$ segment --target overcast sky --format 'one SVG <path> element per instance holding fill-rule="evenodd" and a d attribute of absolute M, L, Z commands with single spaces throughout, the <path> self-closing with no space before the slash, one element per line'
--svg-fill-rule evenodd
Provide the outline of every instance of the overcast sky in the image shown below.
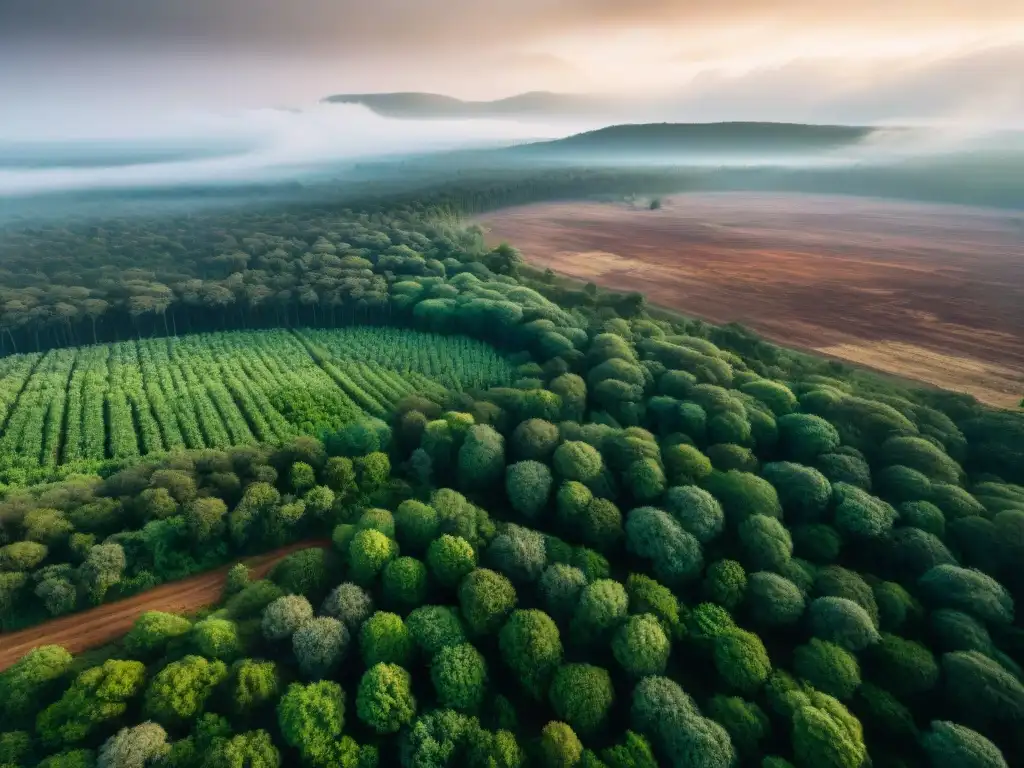
<path fill-rule="evenodd" d="M 76 100 L 98 104 L 159 103 L 164 105 L 301 106 L 332 92 L 424 90 L 471 98 L 495 98 L 526 90 L 589 92 L 656 92 L 683 105 L 683 116 L 694 119 L 749 118 L 877 121 L 940 118 L 1024 121 L 1024 1 L 1015 0 L 371 0 L 0 0 L 0 95 L 6 103 L 39 107 Z"/>

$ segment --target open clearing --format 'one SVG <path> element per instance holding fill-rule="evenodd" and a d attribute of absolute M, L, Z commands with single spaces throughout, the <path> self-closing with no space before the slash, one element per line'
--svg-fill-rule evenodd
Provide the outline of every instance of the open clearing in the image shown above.
<path fill-rule="evenodd" d="M 807 349 L 941 387 L 969 393 L 988 404 L 1015 408 L 1024 393 L 1024 213 L 824 195 L 701 193 L 666 197 L 660 210 L 610 203 L 553 203 L 507 209 L 479 217 L 491 244 L 506 240 L 521 250 L 529 263 L 614 289 L 642 291 L 655 304 L 716 323 L 739 322 L 784 345 Z"/>
<path fill-rule="evenodd" d="M 187 614 L 220 601 L 226 575 L 231 566 L 227 565 L 221 568 L 162 585 L 125 599 L 59 618 L 17 632 L 0 634 L 0 672 L 9 667 L 32 649 L 41 645 L 56 644 L 75 654 L 110 643 L 126 634 L 140 615 L 147 611 L 161 611 L 179 614 Z M 254 580 L 264 577 L 275 564 L 297 550 L 313 547 L 330 548 L 330 541 L 316 540 L 296 543 L 265 554 L 242 560 L 250 569 L 250 578 Z"/>

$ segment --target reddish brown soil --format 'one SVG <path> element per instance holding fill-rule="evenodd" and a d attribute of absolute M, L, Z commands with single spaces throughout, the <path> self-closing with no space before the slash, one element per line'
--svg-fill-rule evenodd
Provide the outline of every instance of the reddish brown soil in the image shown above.
<path fill-rule="evenodd" d="M 831 196 L 733 193 L 679 195 L 665 200 L 661 210 L 607 203 L 557 203 L 507 209 L 480 218 L 490 242 L 508 241 L 520 249 L 529 263 L 615 289 L 641 291 L 654 303 L 718 323 L 737 321 L 782 344 L 817 351 L 898 375 L 965 392 L 993 405 L 1016 407 L 1024 393 L 1024 213 Z"/>
<path fill-rule="evenodd" d="M 129 598 L 63 617 L 13 633 L 0 634 L 0 671 L 4 670 L 32 649 L 41 645 L 56 644 L 75 654 L 110 643 L 128 632 L 140 614 L 154 610 L 176 613 L 190 613 L 219 601 L 230 565 L 179 581 L 162 585 Z M 330 547 L 330 541 L 314 540 L 294 544 L 243 561 L 250 569 L 252 578 L 261 578 L 278 562 L 296 550 L 312 547 Z"/>

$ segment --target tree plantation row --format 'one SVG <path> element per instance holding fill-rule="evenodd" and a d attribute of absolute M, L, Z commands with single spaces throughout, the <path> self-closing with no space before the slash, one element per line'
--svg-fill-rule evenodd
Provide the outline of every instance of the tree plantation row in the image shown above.
<path fill-rule="evenodd" d="M 279 442 L 297 434 L 319 434 L 363 415 L 386 416 L 397 401 L 411 392 L 442 393 L 444 389 L 510 383 L 514 367 L 493 349 L 465 337 L 448 337 L 390 328 L 352 327 L 345 330 L 234 332 L 128 342 L 0 358 L 0 475 L 7 484 L 22 484 L 32 479 L 94 469 L 106 459 L 120 460 L 159 452 Z"/>
<path fill-rule="evenodd" d="M 5 490 L 0 506 L 0 612 L 6 628 L 27 626 L 293 541 L 330 536 L 333 549 L 298 552 L 258 582 L 236 569 L 219 610 L 192 618 L 150 613 L 115 647 L 74 660 L 60 648 L 42 647 L 0 674 L 5 733 L 0 738 L 0 764 L 60 766 L 503 766 L 849 768 L 920 766 L 997 768 L 1024 763 L 1024 628 L 1015 607 L 1024 597 L 1024 424 L 1018 414 L 988 410 L 963 395 L 921 390 L 772 346 L 736 327 L 716 328 L 648 309 L 642 296 L 579 288 L 523 270 L 513 248 L 484 248 L 479 235 L 432 210 L 369 214 L 294 213 L 294 252 L 285 262 L 362 258 L 380 289 L 374 325 L 329 329 L 195 336 L 49 353 L 28 366 L 73 378 L 57 357 L 110 349 L 103 365 L 131 407 L 129 376 L 111 374 L 116 349 L 137 369 L 163 451 L 108 461 L 92 474 Z M 242 415 L 237 440 L 225 418 L 220 447 L 168 446 L 145 383 L 144 347 L 194 371 L 216 413 L 219 381 Z M 295 370 L 303 383 L 320 380 L 333 399 L 288 406 L 269 383 Z M 373 233 L 362 256 L 345 255 L 357 226 Z M 293 427 L 264 439 L 252 414 Z"/>

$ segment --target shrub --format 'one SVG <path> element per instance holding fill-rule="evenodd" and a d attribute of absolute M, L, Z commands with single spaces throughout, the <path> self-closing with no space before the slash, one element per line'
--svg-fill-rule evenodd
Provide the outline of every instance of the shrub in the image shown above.
<path fill-rule="evenodd" d="M 588 580 L 581 569 L 562 563 L 556 563 L 546 568 L 539 581 L 539 590 L 543 603 L 549 613 L 557 618 L 566 619 L 574 612 L 581 592 Z"/>
<path fill-rule="evenodd" d="M 559 428 L 550 422 L 540 419 L 529 419 L 520 423 L 512 433 L 510 441 L 511 453 L 519 461 L 530 460 L 540 462 L 546 462 L 550 460 L 560 440 Z"/>
<path fill-rule="evenodd" d="M 879 641 L 871 647 L 867 657 L 871 679 L 900 696 L 908 696 L 924 693 L 934 688 L 939 680 L 939 668 L 930 650 L 921 644 L 887 633 L 881 633 Z"/>
<path fill-rule="evenodd" d="M 757 624 L 768 627 L 777 627 L 793 625 L 802 617 L 806 606 L 804 596 L 798 587 L 790 580 L 777 574 L 761 571 L 749 575 L 745 601 L 752 618 Z"/>
<path fill-rule="evenodd" d="M 461 487 L 473 490 L 486 490 L 500 482 L 505 469 L 505 458 L 504 437 L 490 426 L 484 425 L 477 425 L 469 428 L 458 453 L 457 476 Z"/>
<path fill-rule="evenodd" d="M 927 572 L 918 580 L 918 586 L 923 598 L 933 606 L 953 608 L 972 614 L 985 621 L 997 624 L 1010 624 L 1013 620 L 1013 600 L 1005 588 L 997 581 L 977 570 L 962 568 L 952 565 L 938 565 Z"/>
<path fill-rule="evenodd" d="M 643 574 L 631 574 L 627 577 L 626 586 L 630 611 L 635 614 L 649 613 L 657 618 L 669 638 L 680 638 L 685 631 L 681 621 L 679 602 L 668 588 Z"/>
<path fill-rule="evenodd" d="M 731 470 L 753 473 L 757 473 L 759 466 L 759 461 L 751 449 L 738 445 L 727 443 L 717 443 L 705 449 L 706 454 L 710 460 L 714 470 L 725 472 Z"/>
<path fill-rule="evenodd" d="M 741 523 L 738 531 L 743 558 L 748 568 L 752 570 L 779 571 L 792 556 L 793 544 L 789 532 L 779 520 L 765 515 L 752 515 Z"/>
<path fill-rule="evenodd" d="M 535 460 L 525 460 L 509 466 L 506 471 L 505 488 L 512 507 L 520 514 L 529 519 L 535 519 L 546 506 L 550 497 L 553 484 L 553 477 L 548 466 Z"/>
<path fill-rule="evenodd" d="M 382 590 L 385 601 L 390 605 L 404 609 L 408 609 L 422 604 L 426 596 L 427 588 L 427 572 L 426 567 L 421 561 L 411 557 L 403 556 L 391 561 L 384 567 L 382 575 Z"/>
<path fill-rule="evenodd" d="M 430 665 L 430 674 L 439 702 L 441 706 L 466 712 L 477 711 L 483 700 L 487 678 L 486 664 L 482 655 L 470 644 L 464 643 L 459 645 L 451 645 L 442 647 L 433 658 Z"/>
<path fill-rule="evenodd" d="M 583 753 L 582 744 L 570 726 L 561 722 L 553 721 L 545 725 L 541 732 L 539 747 L 543 765 L 547 768 L 572 768 L 578 764 Z"/>
<path fill-rule="evenodd" d="M 811 602 L 808 613 L 811 632 L 816 637 L 836 644 L 850 651 L 860 651 L 879 640 L 879 634 L 866 611 L 862 607 L 848 599 L 836 597 L 820 597 Z"/>
<path fill-rule="evenodd" d="M 910 620 L 917 621 L 923 613 L 921 606 L 902 586 L 894 582 L 879 582 L 872 587 L 879 611 L 879 627 L 887 631 L 894 631 L 899 629 Z"/>
<path fill-rule="evenodd" d="M 403 726 L 411 723 L 416 711 L 416 702 L 411 690 L 411 679 L 409 673 L 401 667 L 393 664 L 378 663 L 371 667 L 363 674 L 357 691 L 356 706 L 358 718 L 378 733 L 383 734 L 395 733 Z"/>
<path fill-rule="evenodd" d="M 916 739 L 918 732 L 913 714 L 896 696 L 884 689 L 869 683 L 863 683 L 858 690 L 853 703 L 854 710 L 867 726 L 869 731 L 873 731 L 887 738 L 900 739 L 910 742 Z"/>
<path fill-rule="evenodd" d="M 609 577 L 611 572 L 610 563 L 602 554 L 585 547 L 578 547 L 573 550 L 571 559 L 569 564 L 579 569 L 584 575 L 588 582 Z"/>
<path fill-rule="evenodd" d="M 516 605 L 517 597 L 515 589 L 509 580 L 496 572 L 487 569 L 477 568 L 466 576 L 460 584 L 458 593 L 462 614 L 472 632 L 479 635 L 495 632 Z"/>
<path fill-rule="evenodd" d="M 862 456 L 837 453 L 828 453 L 817 457 L 816 466 L 831 483 L 846 483 L 866 491 L 870 491 L 872 487 L 870 468 Z"/>
<path fill-rule="evenodd" d="M 932 496 L 931 484 L 927 477 L 921 473 L 908 467 L 900 466 L 890 466 L 874 473 L 874 487 L 879 496 L 894 504 L 911 501 L 928 499 Z"/>
<path fill-rule="evenodd" d="M 565 531 L 572 531 L 582 525 L 583 516 L 593 500 L 593 494 L 589 488 L 581 483 L 572 480 L 564 482 L 559 488 L 556 497 L 556 513 L 559 524 Z"/>
<path fill-rule="evenodd" d="M 672 644 L 655 615 L 645 613 L 631 616 L 617 629 L 612 642 L 612 650 L 616 659 L 626 672 L 635 678 L 664 674 Z"/>
<path fill-rule="evenodd" d="M 721 633 L 713 640 L 713 655 L 715 667 L 719 674 L 728 685 L 743 693 L 753 693 L 766 681 L 771 670 L 771 663 L 764 645 L 757 635 L 738 629 Z"/>
<path fill-rule="evenodd" d="M 396 533 L 396 524 L 395 519 L 391 512 L 385 509 L 375 508 L 371 508 L 366 510 L 360 515 L 356 525 L 357 530 L 374 530 L 378 531 L 388 538 L 393 539 Z"/>
<path fill-rule="evenodd" d="M 865 539 L 881 538 L 889 532 L 898 516 L 896 512 L 890 505 L 860 489 L 843 483 L 837 483 L 833 490 L 837 504 L 834 517 L 834 525 L 839 532 L 846 536 Z"/>
<path fill-rule="evenodd" d="M 684 443 L 685 444 L 677 444 L 662 448 L 662 457 L 669 482 L 674 485 L 683 485 L 700 482 L 712 472 L 712 465 L 710 459 L 695 447 Z"/>
<path fill-rule="evenodd" d="M 929 616 L 930 636 L 934 645 L 941 651 L 977 651 L 989 655 L 994 647 L 987 628 L 975 618 L 961 611 L 950 609 L 940 609 L 932 612 Z"/>
<path fill-rule="evenodd" d="M 554 676 L 549 692 L 549 698 L 556 715 L 578 732 L 585 735 L 593 733 L 602 725 L 613 703 L 614 693 L 610 676 L 606 670 L 589 664 L 570 664 L 559 667 Z"/>
<path fill-rule="evenodd" d="M 408 628 L 399 616 L 393 613 L 378 611 L 363 623 L 359 637 L 360 650 L 364 665 L 370 667 L 379 663 L 396 664 L 402 666 L 408 665 L 413 652 L 413 641 Z"/>
<path fill-rule="evenodd" d="M 826 477 L 816 470 L 802 465 L 788 462 L 777 462 L 764 465 L 762 476 L 771 483 L 777 492 L 784 511 L 790 519 L 809 522 L 820 520 L 828 508 L 832 498 L 832 487 Z"/>
<path fill-rule="evenodd" d="M 742 385 L 739 390 L 754 397 L 767 405 L 776 417 L 784 416 L 794 411 L 797 406 L 797 400 L 793 392 L 783 384 L 766 379 L 759 379 Z"/>
<path fill-rule="evenodd" d="M 300 595 L 287 595 L 274 601 L 264 609 L 261 626 L 264 637 L 271 641 L 277 641 L 290 639 L 294 632 L 306 622 L 313 618 L 313 610 L 308 600 Z"/>
<path fill-rule="evenodd" d="M 947 721 L 933 721 L 930 730 L 921 737 L 921 745 L 928 757 L 932 768 L 1008 768 L 1008 763 L 997 746 L 977 732 L 965 726 Z"/>
<path fill-rule="evenodd" d="M 709 717 L 723 727 L 729 734 L 731 741 L 741 756 L 755 757 L 760 751 L 759 743 L 770 733 L 770 722 L 767 716 L 758 705 L 735 696 L 716 695 L 710 701 L 707 709 Z"/>
<path fill-rule="evenodd" d="M 652 502 L 658 499 L 664 493 L 667 483 L 664 472 L 659 463 L 654 458 L 644 458 L 632 462 L 626 469 L 623 478 L 624 483 L 634 499 L 642 503 Z"/>
<path fill-rule="evenodd" d="M 337 619 L 345 624 L 350 632 L 355 632 L 373 612 L 373 601 L 369 594 L 356 584 L 344 583 L 337 587 L 328 595 L 321 607 L 321 613 L 326 616 Z"/>
<path fill-rule="evenodd" d="M 553 675 L 562 661 L 563 650 L 558 628 L 552 619 L 541 610 L 515 610 L 499 633 L 499 646 L 502 658 L 517 676 L 524 688 L 535 698 L 542 698 Z"/>
<path fill-rule="evenodd" d="M 461 579 L 476 568 L 476 554 L 471 544 L 462 537 L 445 534 L 431 542 L 427 554 L 427 563 L 433 576 L 440 584 L 450 587 L 457 585 Z"/>
<path fill-rule="evenodd" d="M 448 606 L 426 605 L 415 609 L 406 617 L 405 624 L 413 641 L 426 658 L 431 658 L 443 647 L 462 644 L 466 639 L 462 622 L 457 610 Z"/>
<path fill-rule="evenodd" d="M 879 451 L 878 460 L 883 466 L 898 465 L 909 467 L 920 472 L 933 481 L 950 484 L 958 484 L 962 471 L 957 463 L 943 451 L 928 440 L 920 437 L 901 436 L 891 438 L 882 445 Z"/>
<path fill-rule="evenodd" d="M 686 532 L 665 511 L 651 507 L 639 507 L 629 513 L 626 524 L 627 548 L 632 554 L 651 560 L 654 572 L 658 579 L 674 586 L 680 586 L 696 578 L 703 567 L 703 557 L 700 545 L 696 538 Z"/>
<path fill-rule="evenodd" d="M 547 562 L 544 537 L 539 532 L 512 524 L 508 524 L 503 532 L 494 538 L 487 551 L 488 562 L 498 571 L 506 575 L 515 583 L 529 583 L 538 579 L 546 566 Z"/>
<path fill-rule="evenodd" d="M 923 530 L 941 539 L 945 533 L 945 518 L 941 510 L 933 504 L 927 501 L 912 501 L 903 503 L 899 507 L 899 515 L 901 524 Z"/>
<path fill-rule="evenodd" d="M 853 601 L 866 610 L 876 627 L 878 622 L 878 607 L 871 588 L 863 578 L 857 573 L 838 566 L 827 566 L 819 569 L 814 581 L 814 592 L 819 596 L 843 597 Z"/>
<path fill-rule="evenodd" d="M 809 643 L 797 647 L 794 652 L 793 662 L 796 674 L 815 688 L 838 699 L 847 699 L 852 697 L 861 682 L 860 668 L 855 657 L 840 646 L 814 638 Z"/>
<path fill-rule="evenodd" d="M 607 499 L 599 498 L 594 498 L 587 507 L 582 516 L 581 523 L 582 540 L 588 546 L 600 551 L 609 551 L 616 545 L 623 535 L 622 514 L 616 505 Z"/>
<path fill-rule="evenodd" d="M 347 649 L 350 635 L 345 625 L 338 620 L 327 617 L 320 617 L 307 622 L 292 635 L 292 647 L 300 669 L 308 678 L 320 678 L 329 676 L 341 662 Z"/>
<path fill-rule="evenodd" d="M 956 560 L 941 540 L 934 535 L 918 528 L 904 527 L 892 531 L 887 540 L 887 559 L 893 568 L 893 572 L 903 578 L 916 579 L 938 565 L 957 565 Z"/>
<path fill-rule="evenodd" d="M 810 693 L 808 705 L 799 707 L 793 715 L 792 741 L 797 764 L 802 768 L 858 768 L 864 764 L 867 756 L 861 724 L 839 701 L 828 695 L 815 691 Z"/>
<path fill-rule="evenodd" d="M 702 593 L 706 599 L 719 604 L 731 611 L 736 609 L 743 602 L 747 587 L 747 575 L 742 565 L 734 560 L 723 559 L 714 562 L 707 568 L 705 577 L 702 587 Z"/>
<path fill-rule="evenodd" d="M 682 527 L 687 532 L 696 538 L 702 545 L 716 539 L 724 530 L 725 518 L 721 505 L 709 492 L 695 486 L 679 486 L 668 489 L 665 499 L 665 509 Z"/>

